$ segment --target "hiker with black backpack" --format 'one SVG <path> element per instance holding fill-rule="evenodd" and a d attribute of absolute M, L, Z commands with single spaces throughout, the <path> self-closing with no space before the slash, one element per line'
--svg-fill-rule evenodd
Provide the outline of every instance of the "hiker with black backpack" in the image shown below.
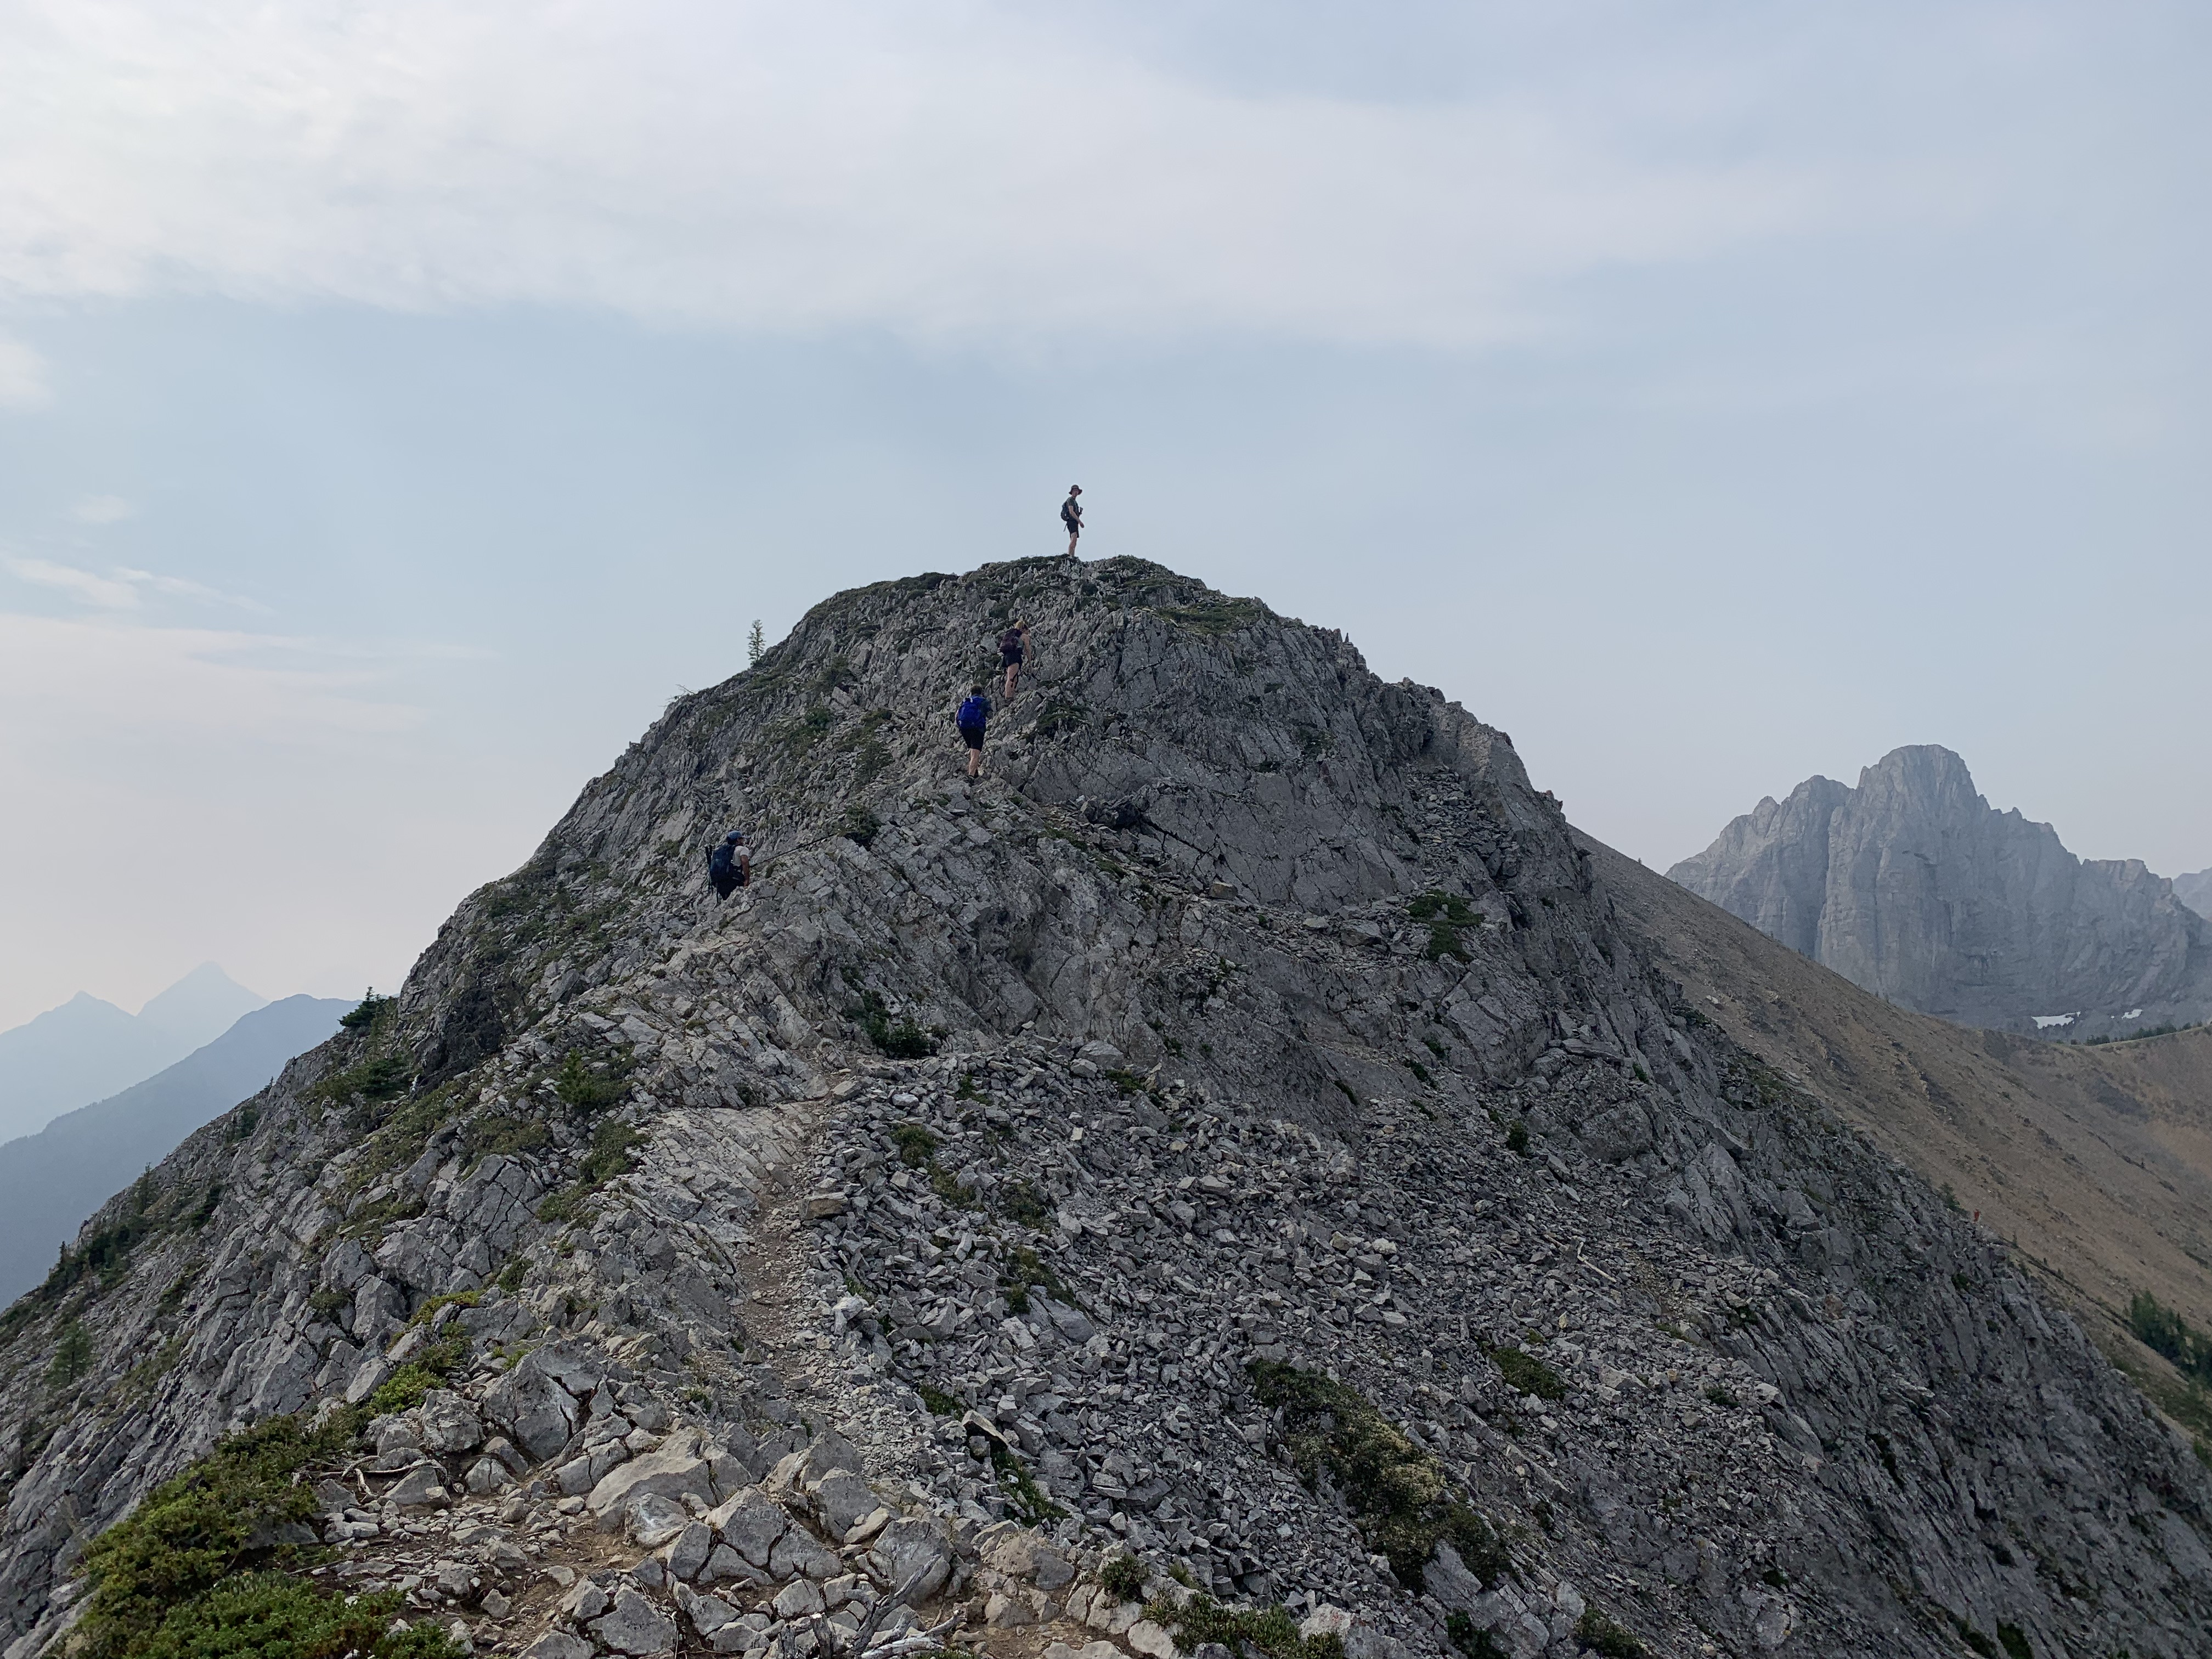
<path fill-rule="evenodd" d="M 1010 702 L 1015 695 L 1019 671 L 1025 660 L 1029 631 L 1025 623 L 1016 621 L 1000 638 L 1000 647 L 1004 672 L 1004 696 Z"/>
<path fill-rule="evenodd" d="M 967 748 L 967 776 L 971 780 L 980 777 L 982 765 L 982 749 L 987 723 L 993 708 L 981 684 L 972 684 L 967 697 L 960 703 L 956 717 L 956 726 Z"/>
<path fill-rule="evenodd" d="M 708 861 L 709 878 L 720 901 L 726 900 L 735 889 L 749 884 L 752 856 L 744 831 L 733 830 L 719 841 L 709 852 Z"/>
<path fill-rule="evenodd" d="M 1082 528 L 1082 507 L 1079 500 L 1082 491 L 1080 485 L 1073 485 L 1060 509 L 1060 520 L 1069 534 L 1068 556 L 1075 557 L 1077 550 L 1077 544 Z"/>

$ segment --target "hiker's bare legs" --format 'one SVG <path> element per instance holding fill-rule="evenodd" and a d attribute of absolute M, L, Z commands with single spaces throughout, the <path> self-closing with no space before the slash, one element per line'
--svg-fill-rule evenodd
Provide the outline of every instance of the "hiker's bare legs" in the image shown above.
<path fill-rule="evenodd" d="M 1004 697 L 1009 701 L 1014 698 L 1019 665 L 1008 665 L 1005 671 L 1004 690 Z"/>
<path fill-rule="evenodd" d="M 978 749 L 971 749 L 968 754 L 966 775 L 972 780 L 980 776 L 982 763 L 981 751 Z"/>

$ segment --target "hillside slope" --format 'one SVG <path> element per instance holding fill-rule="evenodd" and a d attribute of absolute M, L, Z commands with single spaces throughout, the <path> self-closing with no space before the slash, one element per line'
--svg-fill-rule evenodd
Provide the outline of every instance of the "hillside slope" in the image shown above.
<path fill-rule="evenodd" d="M 2079 860 L 2063 847 L 2052 828 L 1990 806 L 1958 756 L 1935 744 L 1899 748 L 1863 771 L 1855 788 L 1818 776 L 1730 823 L 1706 851 L 1671 868 L 1668 877 L 1864 988 L 1909 1007 L 1971 1025 L 2081 1037 L 2204 1020 L 2212 1012 L 2212 926 L 2176 896 L 2174 885 L 2135 860 Z"/>
<path fill-rule="evenodd" d="M 100 1101 L 56 1118 L 38 1133 L 0 1144 L 0 1296 L 11 1300 L 40 1281 L 53 1264 L 58 1247 L 74 1240 L 83 1220 L 148 1166 L 163 1158 L 187 1135 L 276 1076 L 286 1061 L 333 1034 L 349 1003 L 298 995 L 244 1013 L 225 1033 L 151 1078 Z"/>
<path fill-rule="evenodd" d="M 321 1429 L 292 1520 L 341 1552 L 325 1580 L 457 1623 L 479 1650 L 917 1653 L 950 1638 L 1016 1659 L 1095 1642 L 1085 1659 L 1247 1638 L 1283 1659 L 1303 1650 L 1258 1605 L 1285 1601 L 1357 1659 L 1416 1654 L 1736 1653 L 2195 1652 L 2212 1613 L 2212 1476 L 2057 1306 L 1930 1188 L 1683 1005 L 1620 921 L 1605 876 L 1498 733 L 1425 687 L 1379 682 L 1346 641 L 1140 562 L 1047 560 L 881 585 L 826 600 L 752 671 L 679 702 L 585 792 L 525 867 L 466 900 L 377 1019 L 323 1046 L 108 1207 L 3 1328 L 0 1612 L 32 1652 L 88 1605 L 62 1582 L 95 1531 L 235 1425 L 302 1412 Z M 994 729 L 987 781 L 958 783 L 950 708 L 1010 616 L 1031 623 L 1036 671 Z M 702 889 L 703 845 L 733 822 L 761 836 L 761 878 L 725 905 Z"/>
<path fill-rule="evenodd" d="M 2131 1295 L 2146 1289 L 2202 1326 L 2212 1323 L 2212 1029 L 2096 1047 L 2073 1047 L 1963 1029 L 1875 998 L 1654 872 L 1590 841 L 1620 915 L 1656 963 L 1680 981 L 1690 1000 L 1748 1050 L 1780 1069 L 1937 1186 L 1949 1186 L 1989 1230 L 2042 1263 L 2119 1330 Z"/>

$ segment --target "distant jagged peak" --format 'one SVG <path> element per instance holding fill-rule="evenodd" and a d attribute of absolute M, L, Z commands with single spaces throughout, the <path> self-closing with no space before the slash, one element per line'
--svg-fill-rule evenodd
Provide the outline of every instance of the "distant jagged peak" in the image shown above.
<path fill-rule="evenodd" d="M 1705 851 L 1671 868 L 1669 878 L 1864 988 L 1906 1006 L 1970 1024 L 2050 1033 L 2054 1012 L 2069 1012 L 2066 1036 L 2121 1035 L 2154 1023 L 2184 1023 L 2212 1014 L 2212 929 L 2138 860 L 2081 860 L 2067 849 L 2052 826 L 1990 805 L 1960 754 L 1939 744 L 1901 745 L 1862 771 L 1856 788 L 1817 775 L 1729 823 Z"/>

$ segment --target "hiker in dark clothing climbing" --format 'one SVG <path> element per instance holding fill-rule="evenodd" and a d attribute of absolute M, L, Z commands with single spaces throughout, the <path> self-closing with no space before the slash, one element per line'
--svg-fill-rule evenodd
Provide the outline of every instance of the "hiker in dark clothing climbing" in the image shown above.
<path fill-rule="evenodd" d="M 708 855 L 708 874 L 719 901 L 726 899 L 734 890 L 750 884 L 751 854 L 744 831 L 732 830 L 714 846 Z"/>
<path fill-rule="evenodd" d="M 969 694 L 960 704 L 956 717 L 956 726 L 967 748 L 967 776 L 972 780 L 980 776 L 982 764 L 981 753 L 987 723 L 993 708 L 981 684 L 971 685 Z"/>
<path fill-rule="evenodd" d="M 1019 670 L 1025 661 L 1029 630 L 1025 623 L 1017 621 L 1000 638 L 1000 647 L 1004 672 L 1004 696 L 1010 702 L 1015 695 Z"/>
<path fill-rule="evenodd" d="M 1082 508 L 1079 498 L 1082 493 L 1080 485 L 1073 485 L 1060 508 L 1060 519 L 1069 533 L 1068 556 L 1076 556 L 1077 545 L 1082 528 Z"/>

